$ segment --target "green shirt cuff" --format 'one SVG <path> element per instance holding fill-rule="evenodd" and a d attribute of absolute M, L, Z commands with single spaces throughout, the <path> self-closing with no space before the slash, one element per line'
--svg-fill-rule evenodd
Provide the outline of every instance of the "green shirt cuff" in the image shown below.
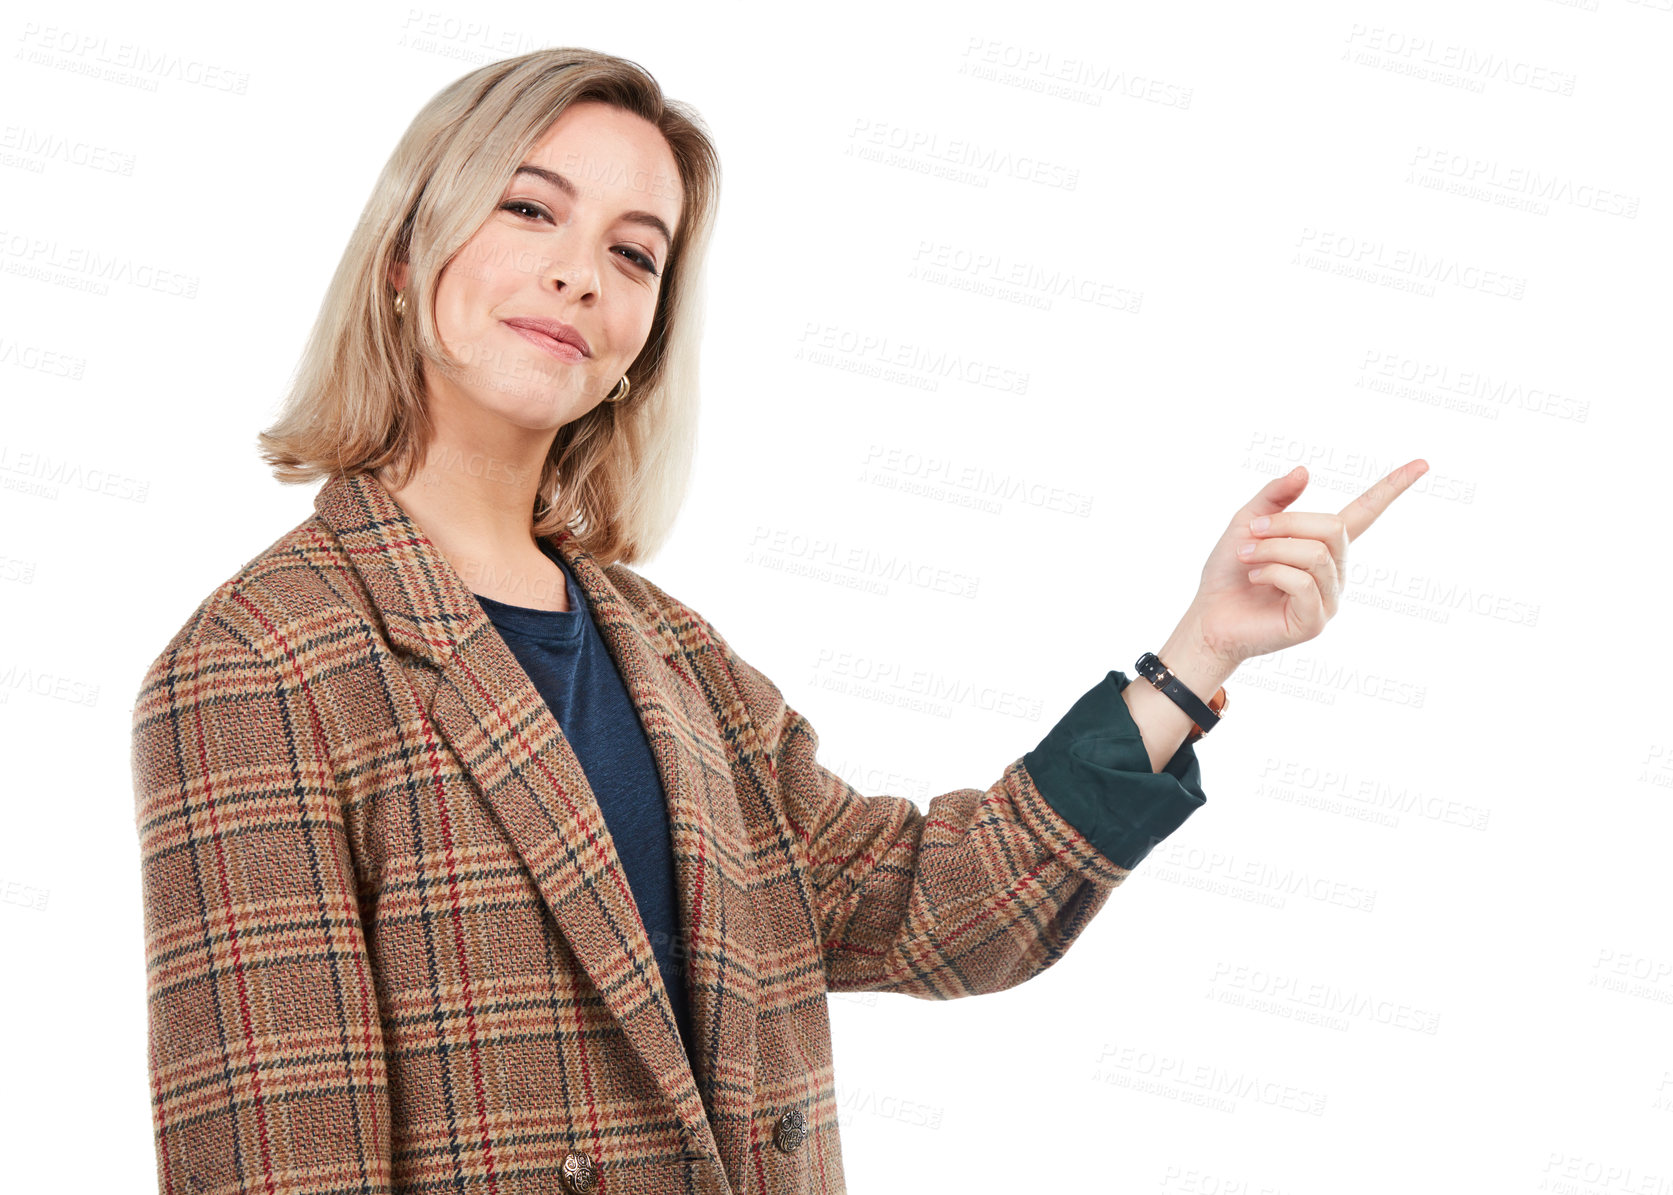
<path fill-rule="evenodd" d="M 1052 807 L 1108 859 L 1121 868 L 1132 869 L 1206 801 L 1193 745 L 1182 744 L 1161 772 L 1152 772 L 1148 753 L 1121 692 L 1131 680 L 1124 673 L 1112 670 L 1079 700 L 1023 760 L 1039 791 Z"/>

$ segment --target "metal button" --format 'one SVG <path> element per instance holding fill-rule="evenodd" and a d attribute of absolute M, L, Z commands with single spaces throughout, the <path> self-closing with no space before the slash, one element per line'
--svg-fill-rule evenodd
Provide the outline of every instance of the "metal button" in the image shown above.
<path fill-rule="evenodd" d="M 782 1115 L 777 1123 L 774 1135 L 774 1144 L 781 1151 L 787 1153 L 793 1152 L 804 1143 L 808 1135 L 807 1121 L 802 1112 L 796 1109 L 791 1109 Z"/>
<path fill-rule="evenodd" d="M 588 1155 L 578 1152 L 570 1152 L 564 1157 L 560 1170 L 560 1178 L 565 1191 L 573 1195 L 590 1195 L 597 1190 L 598 1174 L 596 1165 Z"/>

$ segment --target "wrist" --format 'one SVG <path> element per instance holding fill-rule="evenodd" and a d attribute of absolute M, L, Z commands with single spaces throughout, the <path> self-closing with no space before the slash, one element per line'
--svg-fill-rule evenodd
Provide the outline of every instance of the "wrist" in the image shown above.
<path fill-rule="evenodd" d="M 1209 647 L 1197 628 L 1194 619 L 1186 617 L 1155 653 L 1174 675 L 1206 704 L 1236 671 L 1237 664 L 1224 658 Z"/>

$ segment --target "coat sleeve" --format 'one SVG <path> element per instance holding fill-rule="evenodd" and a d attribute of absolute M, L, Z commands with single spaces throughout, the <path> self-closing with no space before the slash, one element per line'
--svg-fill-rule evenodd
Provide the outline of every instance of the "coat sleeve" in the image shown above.
<path fill-rule="evenodd" d="M 151 1102 L 159 1195 L 250 1191 L 276 1195 L 390 1191 L 390 1119 L 380 1014 L 357 898 L 357 883 L 319 712 L 284 645 L 265 653 L 230 639 L 196 643 L 183 632 L 144 677 L 133 715 L 131 759 L 143 894 Z"/>
<path fill-rule="evenodd" d="M 829 991 L 891 991 L 926 999 L 947 999 L 1006 990 L 1047 969 L 1064 953 L 1145 853 L 1205 801 L 1191 748 L 1183 746 L 1164 772 L 1155 773 L 1120 693 L 1124 676 L 1112 672 L 1075 705 L 1033 752 L 1010 763 L 987 789 L 964 788 L 934 796 L 924 812 L 907 796 L 863 795 L 817 761 L 817 733 L 768 678 L 738 656 L 700 616 L 692 615 L 724 662 L 747 718 L 746 749 L 758 753 L 775 800 L 805 850 L 817 903 L 817 920 Z M 1082 819 L 1081 829 L 1063 811 Z"/>

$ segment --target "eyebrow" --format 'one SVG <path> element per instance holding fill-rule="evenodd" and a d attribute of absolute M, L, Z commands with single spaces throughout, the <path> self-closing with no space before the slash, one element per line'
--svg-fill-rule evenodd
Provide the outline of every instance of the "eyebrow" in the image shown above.
<path fill-rule="evenodd" d="M 514 172 L 514 176 L 526 174 L 542 179 L 555 187 L 572 200 L 578 197 L 578 190 L 572 182 L 561 174 L 538 166 L 523 164 Z M 661 234 L 667 244 L 671 248 L 673 235 L 665 222 L 656 214 L 641 210 L 634 210 L 622 213 L 620 219 L 652 228 Z"/>

